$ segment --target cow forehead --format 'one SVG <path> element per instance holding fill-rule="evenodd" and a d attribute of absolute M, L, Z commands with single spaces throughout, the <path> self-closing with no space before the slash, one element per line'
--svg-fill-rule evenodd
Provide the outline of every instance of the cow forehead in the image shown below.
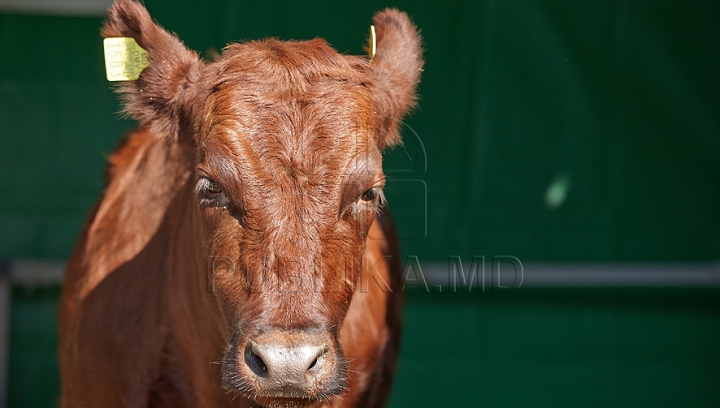
<path fill-rule="evenodd" d="M 362 107 L 351 105 L 341 107 L 335 106 L 331 109 L 325 107 L 323 102 L 291 102 L 260 106 L 238 100 L 230 113 L 218 115 L 222 118 L 211 126 L 199 145 L 204 156 L 217 155 L 256 172 L 261 170 L 277 175 L 282 174 L 312 176 L 330 179 L 357 173 L 362 170 L 376 171 L 380 164 L 379 153 L 372 134 L 373 129 L 364 116 Z M 218 114 L 223 109 L 214 109 Z"/>
<path fill-rule="evenodd" d="M 233 123 L 229 125 L 217 125 L 201 146 L 200 164 L 213 175 L 224 173 L 223 179 L 227 183 L 239 182 L 246 191 L 254 190 L 258 193 L 264 192 L 278 198 L 287 194 L 298 199 L 304 199 L 314 196 L 319 200 L 318 204 L 332 204 L 321 201 L 320 197 L 338 195 L 344 192 L 343 186 L 360 190 L 358 194 L 382 180 L 382 158 L 367 129 L 358 128 L 346 133 L 327 133 L 314 127 L 305 128 L 294 132 L 289 129 L 259 130 Z M 262 201 L 267 199 L 263 193 L 256 197 Z"/>
<path fill-rule="evenodd" d="M 373 128 L 373 113 L 367 62 L 362 58 L 340 55 L 321 40 L 302 42 L 267 41 L 230 45 L 218 61 L 211 67 L 205 84 L 210 90 L 205 105 L 200 145 L 204 155 L 220 151 L 243 167 L 241 174 L 255 174 L 255 180 L 269 177 L 297 176 L 305 181 L 343 183 L 345 178 L 366 171 L 376 173 L 379 166 L 379 156 L 372 133 Z"/>

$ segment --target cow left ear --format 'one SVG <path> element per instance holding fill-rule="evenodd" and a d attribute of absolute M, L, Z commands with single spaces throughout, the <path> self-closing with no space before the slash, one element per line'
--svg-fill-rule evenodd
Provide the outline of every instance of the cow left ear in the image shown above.
<path fill-rule="evenodd" d="M 382 149 L 386 147 L 399 144 L 401 140 L 399 129 L 401 119 L 416 105 L 417 100 L 416 89 L 420 80 L 423 64 L 421 39 L 418 30 L 406 14 L 395 9 L 387 9 L 376 14 L 373 19 L 376 37 L 376 47 L 371 66 L 372 74 L 376 88 L 373 97 L 373 104 L 376 124 L 375 131 L 378 146 Z"/>
<path fill-rule="evenodd" d="M 183 123 L 189 118 L 193 100 L 197 99 L 193 93 L 192 85 L 199 77 L 204 66 L 196 53 L 186 48 L 178 38 L 154 23 L 144 6 L 133 0 L 117 0 L 109 10 L 107 20 L 102 31 L 103 37 L 132 37 L 144 49 L 148 52 L 149 66 L 144 69 L 137 80 L 125 82 L 116 90 L 122 97 L 123 111 L 159 136 L 175 140 L 179 139 Z"/>

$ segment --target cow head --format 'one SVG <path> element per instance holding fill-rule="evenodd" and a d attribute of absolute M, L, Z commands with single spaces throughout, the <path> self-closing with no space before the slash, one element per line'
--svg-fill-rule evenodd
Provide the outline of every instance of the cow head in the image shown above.
<path fill-rule="evenodd" d="M 229 45 L 214 62 L 204 63 L 175 37 L 155 24 L 144 8 L 134 1 L 122 0 L 113 5 L 103 32 L 104 37 L 133 37 L 149 54 L 150 65 L 136 81 L 124 83 L 119 89 L 126 113 L 167 141 L 185 146 L 195 159 L 193 214 L 197 223 L 199 251 L 207 261 L 207 273 L 214 273 L 214 292 L 227 329 L 229 346 L 223 363 L 224 386 L 266 405 L 303 405 L 345 391 L 347 365 L 337 338 L 353 294 L 368 231 L 383 202 L 382 148 L 399 143 L 399 120 L 414 104 L 422 64 L 419 34 L 405 13 L 388 9 L 373 17 L 378 39 L 375 60 L 339 54 L 320 39 L 304 42 L 263 41 Z"/>

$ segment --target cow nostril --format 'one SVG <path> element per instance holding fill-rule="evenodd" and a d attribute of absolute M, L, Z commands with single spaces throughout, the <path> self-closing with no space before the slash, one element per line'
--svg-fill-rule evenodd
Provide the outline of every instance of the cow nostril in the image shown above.
<path fill-rule="evenodd" d="M 248 342 L 246 346 L 244 356 L 246 365 L 257 375 L 262 378 L 268 378 L 268 370 L 266 365 L 262 358 L 258 355 L 252 350 L 252 342 Z"/>
<path fill-rule="evenodd" d="M 312 369 L 317 363 L 318 359 L 319 358 L 315 358 L 311 363 L 309 367 L 308 366 L 308 370 Z"/>
<path fill-rule="evenodd" d="M 308 371 L 312 369 L 318 365 L 322 365 L 329 349 L 330 348 L 326 345 L 317 349 L 317 351 L 314 357 L 309 365 L 307 369 Z"/>

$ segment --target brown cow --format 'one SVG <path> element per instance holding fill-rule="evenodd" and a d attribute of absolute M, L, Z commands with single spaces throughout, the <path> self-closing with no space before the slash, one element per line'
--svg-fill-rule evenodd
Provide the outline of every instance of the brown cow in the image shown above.
<path fill-rule="evenodd" d="M 263 41 L 229 45 L 214 62 L 203 62 L 175 37 L 156 25 L 143 7 L 134 1 L 122 0 L 112 6 L 102 34 L 106 37 L 133 37 L 149 53 L 150 65 L 137 80 L 118 87 L 126 112 L 141 125 L 110 158 L 107 189 L 88 222 L 69 262 L 60 309 L 60 353 L 63 407 L 220 407 L 381 406 L 389 395 L 399 343 L 402 295 L 385 290 L 400 278 L 398 254 L 390 219 L 379 211 L 383 207 L 381 149 L 399 143 L 399 121 L 414 104 L 422 63 L 419 33 L 404 13 L 388 9 L 373 17 L 378 39 L 375 60 L 338 54 L 321 39 L 304 42 Z"/>

